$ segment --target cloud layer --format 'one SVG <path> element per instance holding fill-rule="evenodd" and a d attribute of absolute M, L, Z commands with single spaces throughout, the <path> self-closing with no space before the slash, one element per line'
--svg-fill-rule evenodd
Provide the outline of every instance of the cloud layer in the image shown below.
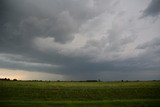
<path fill-rule="evenodd" d="M 100 79 L 106 80 L 129 79 L 160 79 L 160 30 L 159 32 L 160 24 L 159 16 L 160 16 L 159 0 L 145 0 L 141 1 L 137 0 L 131 1 L 126 0 L 122 1 L 114 0 L 47 0 L 24 0 L 26 1 L 18 0 L 1 0 L 0 5 L 0 68 L 21 70 L 41 72 L 56 74 L 61 75 L 67 80 Z"/>

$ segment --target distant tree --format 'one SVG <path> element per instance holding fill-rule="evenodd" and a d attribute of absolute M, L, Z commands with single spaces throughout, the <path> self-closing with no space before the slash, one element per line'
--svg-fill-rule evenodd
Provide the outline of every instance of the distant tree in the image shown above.
<path fill-rule="evenodd" d="M 0 80 L 9 81 L 11 80 L 8 78 L 1 78 Z"/>
<path fill-rule="evenodd" d="M 13 79 L 13 81 L 17 81 L 17 79 Z"/>

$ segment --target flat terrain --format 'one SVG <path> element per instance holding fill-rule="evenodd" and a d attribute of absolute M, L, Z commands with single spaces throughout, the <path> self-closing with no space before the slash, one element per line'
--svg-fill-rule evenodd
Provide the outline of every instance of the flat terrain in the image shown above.
<path fill-rule="evenodd" d="M 135 82 L 53 82 L 21 81 L 0 81 L 0 107 L 90 107 L 88 106 L 97 107 L 145 107 L 160 106 L 160 82 L 158 81 Z"/>

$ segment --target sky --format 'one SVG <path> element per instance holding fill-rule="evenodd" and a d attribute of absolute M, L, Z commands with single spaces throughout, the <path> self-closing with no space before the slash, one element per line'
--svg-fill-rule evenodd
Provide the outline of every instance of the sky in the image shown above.
<path fill-rule="evenodd" d="M 99 79 L 104 81 L 121 80 L 160 80 L 160 0 L 0 0 L 0 78 L 7 78 L 25 80 L 97 80 Z"/>

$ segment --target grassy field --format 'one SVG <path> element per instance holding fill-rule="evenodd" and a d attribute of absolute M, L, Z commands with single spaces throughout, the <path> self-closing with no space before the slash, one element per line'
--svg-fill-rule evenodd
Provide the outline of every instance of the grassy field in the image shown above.
<path fill-rule="evenodd" d="M 156 106 L 154 107 L 160 106 L 160 82 L 156 81 L 136 82 L 42 82 L 20 81 L 0 81 L 0 107 L 34 107 L 88 107 L 126 107 L 149 107 Z"/>

